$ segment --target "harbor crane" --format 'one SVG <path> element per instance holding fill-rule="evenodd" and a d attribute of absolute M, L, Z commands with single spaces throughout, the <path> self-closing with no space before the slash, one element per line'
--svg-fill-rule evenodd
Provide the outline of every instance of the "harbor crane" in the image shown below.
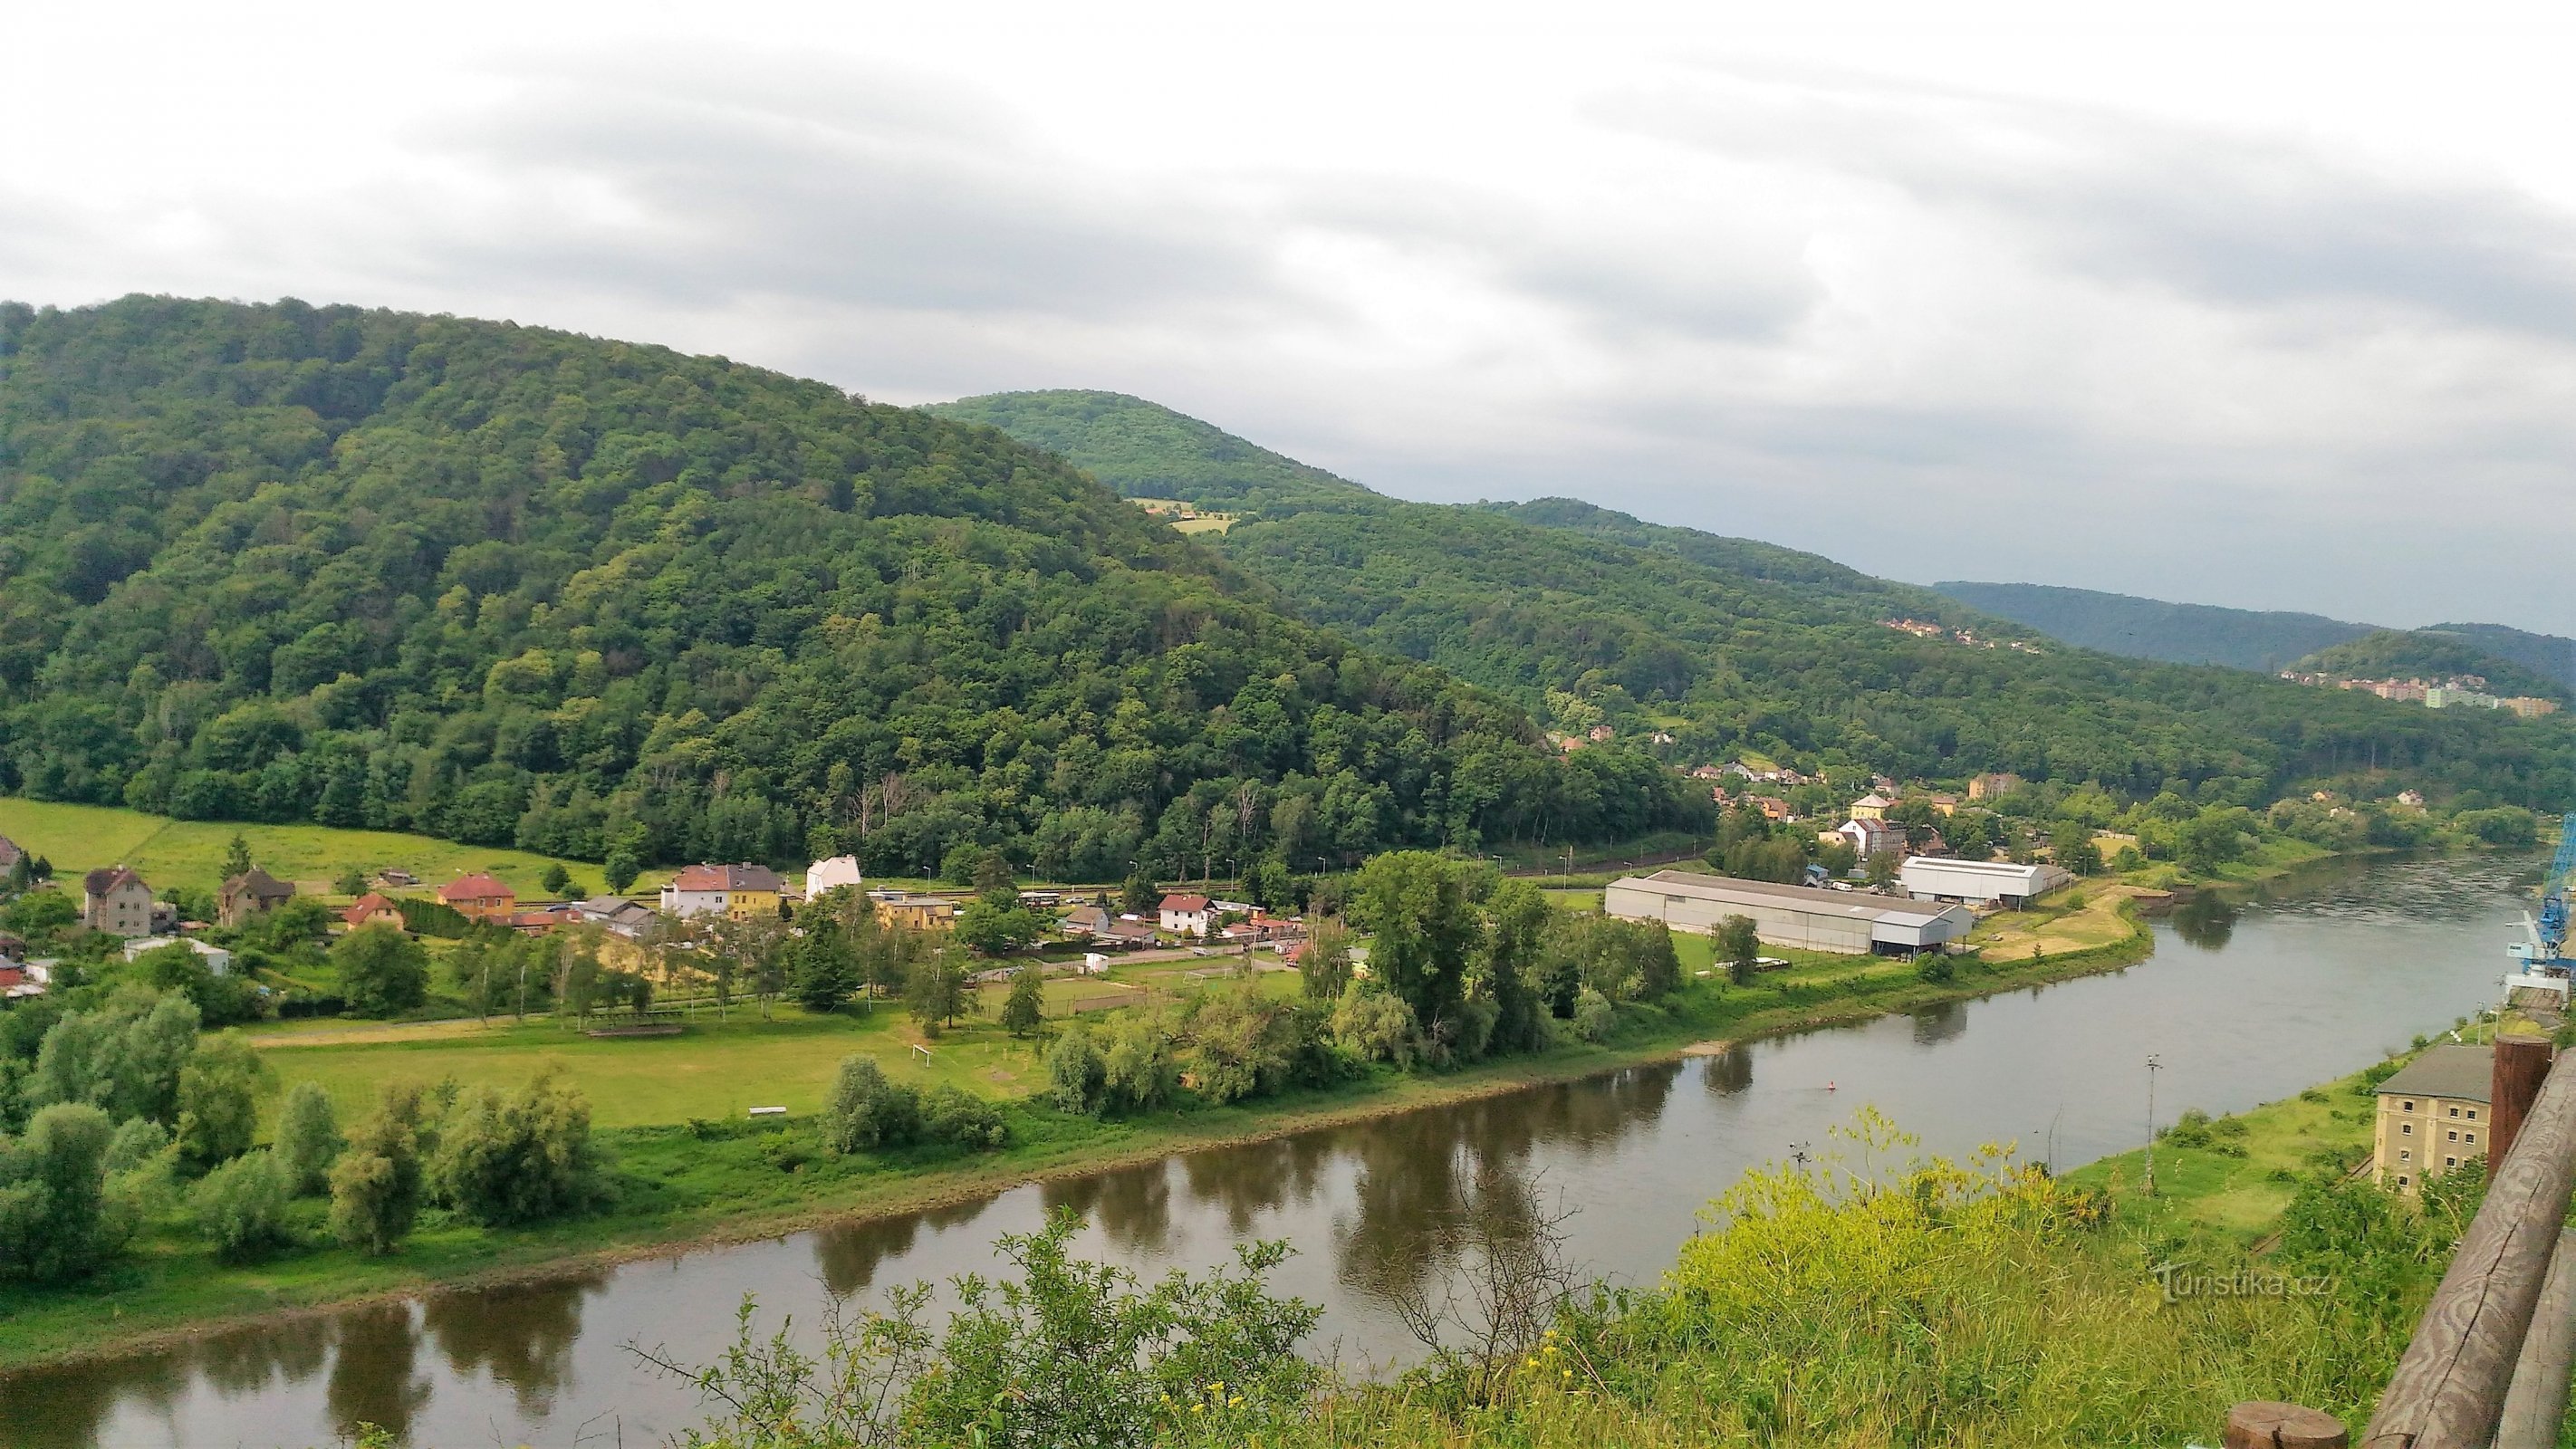
<path fill-rule="evenodd" d="M 2570 919 L 2570 876 L 2576 874 L 2576 812 L 2564 816 L 2561 840 L 2552 863 L 2542 883 L 2542 898 L 2537 918 L 2526 916 L 2530 938 L 2514 944 L 2511 952 L 2522 961 L 2526 975 L 2544 973 L 2566 975 L 2576 963 L 2566 956 Z"/>

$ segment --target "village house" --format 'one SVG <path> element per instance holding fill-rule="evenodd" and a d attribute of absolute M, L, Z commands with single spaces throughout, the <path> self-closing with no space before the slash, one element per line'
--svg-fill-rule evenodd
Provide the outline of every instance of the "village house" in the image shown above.
<path fill-rule="evenodd" d="M 1208 897 L 1198 894 L 1169 894 L 1159 903 L 1159 925 L 1165 931 L 1204 938 L 1208 935 L 1211 924 L 1211 903 Z"/>
<path fill-rule="evenodd" d="M 221 976 L 228 974 L 232 957 L 229 951 L 198 939 L 161 936 L 147 936 L 128 940 L 123 947 L 123 959 L 130 963 L 151 951 L 175 945 L 186 945 L 201 959 L 211 974 Z"/>
<path fill-rule="evenodd" d="M 1967 793 L 1970 801 L 1979 801 L 1999 798 L 2021 787 L 2025 782 L 2016 774 L 2005 772 L 1978 774 L 1969 780 Z"/>
<path fill-rule="evenodd" d="M 783 884 L 779 876 L 766 866 L 747 864 L 702 864 L 685 867 L 660 892 L 661 913 L 675 919 L 706 915 L 721 915 L 737 922 L 758 915 L 778 915 Z"/>
<path fill-rule="evenodd" d="M 948 898 L 913 894 L 899 890 L 878 890 L 869 893 L 879 920 L 886 925 L 919 930 L 945 930 L 952 924 L 958 908 L 956 901 Z"/>
<path fill-rule="evenodd" d="M 631 941 L 641 941 L 662 918 L 654 909 L 626 897 L 607 895 L 576 902 L 572 909 L 578 921 L 599 926 L 610 935 Z"/>
<path fill-rule="evenodd" d="M 1849 811 L 1849 817 L 1854 820 L 1884 821 L 1886 817 L 1886 812 L 1897 802 L 1874 791 L 1853 802 Z"/>
<path fill-rule="evenodd" d="M 1851 844 L 1856 854 L 1864 862 L 1883 852 L 1900 853 L 1906 849 L 1906 836 L 1903 830 L 1877 817 L 1849 819 L 1835 832 Z"/>
<path fill-rule="evenodd" d="M 338 913 L 345 924 L 353 930 L 372 925 L 388 925 L 400 930 L 406 926 L 397 903 L 382 894 L 371 892 L 363 895 Z"/>
<path fill-rule="evenodd" d="M 1925 797 L 1927 804 L 1936 812 L 1945 817 L 1953 816 L 1963 803 L 1959 795 L 1946 793 L 1932 793 Z"/>
<path fill-rule="evenodd" d="M 515 891 L 489 873 L 473 873 L 457 878 L 438 889 L 438 900 L 471 920 L 505 922 L 515 912 L 517 899 Z"/>
<path fill-rule="evenodd" d="M 1107 930 L 1113 918 L 1106 909 L 1097 905 L 1081 905 L 1065 914 L 1058 925 L 1061 933 L 1071 939 L 1090 940 Z"/>
<path fill-rule="evenodd" d="M 2493 1047 L 2445 1044 L 2431 1048 L 2378 1086 L 2373 1159 L 2373 1182 L 2392 1183 L 2402 1194 L 2415 1195 L 2426 1179 L 2485 1158 L 2493 1075 Z"/>
<path fill-rule="evenodd" d="M 84 899 L 83 924 L 93 930 L 126 937 L 139 937 L 152 934 L 154 913 L 151 889 L 136 872 L 121 864 L 112 867 L 91 870 L 84 876 Z"/>
<path fill-rule="evenodd" d="M 50 964 L 42 962 L 0 963 L 0 1000 L 15 1002 L 43 995 L 50 985 Z"/>
<path fill-rule="evenodd" d="M 1785 800 L 1777 796 L 1749 796 L 1747 802 L 1768 820 L 1776 822 L 1788 821 L 1793 818 L 1791 808 Z"/>
<path fill-rule="evenodd" d="M 814 901 L 829 890 L 845 887 L 863 890 L 864 882 L 859 864 L 854 855 L 843 854 L 811 862 L 805 874 L 804 889 L 805 899 Z"/>
<path fill-rule="evenodd" d="M 224 881 L 218 891 L 218 923 L 226 927 L 239 927 L 255 915 L 266 913 L 295 895 L 293 887 L 276 879 L 264 870 L 254 866 L 249 870 Z"/>

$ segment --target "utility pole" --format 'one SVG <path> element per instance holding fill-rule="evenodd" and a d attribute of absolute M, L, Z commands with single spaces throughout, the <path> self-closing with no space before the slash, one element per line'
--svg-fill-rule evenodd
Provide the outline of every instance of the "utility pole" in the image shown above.
<path fill-rule="evenodd" d="M 2145 1060 L 2149 1077 L 2147 1100 L 2147 1133 L 2144 1177 L 2142 1187 L 2143 1194 L 2151 1196 L 2155 1193 L 2153 1144 L 2155 1139 L 2155 1076 L 2161 1067 L 2160 1055 L 2152 1054 Z"/>

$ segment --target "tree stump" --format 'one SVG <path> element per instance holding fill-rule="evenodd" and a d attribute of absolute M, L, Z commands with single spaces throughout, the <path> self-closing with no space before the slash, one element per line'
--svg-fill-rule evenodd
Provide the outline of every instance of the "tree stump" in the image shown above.
<path fill-rule="evenodd" d="M 2226 1449 L 2347 1449 L 2350 1440 L 2344 1424 L 2325 1413 L 2286 1403 L 2265 1401 L 2238 1404 L 2231 1410 L 2222 1442 Z"/>

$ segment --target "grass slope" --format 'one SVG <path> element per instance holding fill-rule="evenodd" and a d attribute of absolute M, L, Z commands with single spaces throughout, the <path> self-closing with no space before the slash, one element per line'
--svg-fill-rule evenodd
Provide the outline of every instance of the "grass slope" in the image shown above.
<path fill-rule="evenodd" d="M 211 890 L 220 884 L 221 865 L 235 833 L 242 836 L 255 863 L 308 892 L 328 891 L 336 877 L 353 866 L 371 873 L 388 868 L 408 870 L 427 888 L 469 872 L 484 871 L 503 879 L 525 898 L 545 897 L 540 881 L 551 858 L 503 847 L 475 846 L 420 835 L 309 825 L 280 825 L 176 820 L 126 809 L 0 797 L 0 834 L 51 861 L 66 883 L 86 869 L 122 863 L 133 867 L 157 887 L 185 886 Z M 576 896 L 605 891 L 599 867 L 565 861 L 573 876 Z"/>

